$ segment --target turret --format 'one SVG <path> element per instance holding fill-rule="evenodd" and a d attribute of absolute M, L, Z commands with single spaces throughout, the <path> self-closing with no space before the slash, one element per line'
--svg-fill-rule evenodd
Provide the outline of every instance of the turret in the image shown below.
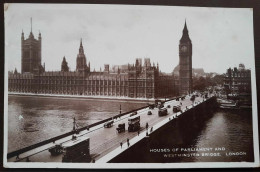
<path fill-rule="evenodd" d="M 118 65 L 118 68 L 117 73 L 120 74 L 120 69 Z"/>
<path fill-rule="evenodd" d="M 109 64 L 104 64 L 104 72 L 109 73 Z"/>
<path fill-rule="evenodd" d="M 41 34 L 39 30 L 38 40 L 41 40 Z"/>
<path fill-rule="evenodd" d="M 22 29 L 21 40 L 24 41 L 24 33 Z"/>
<path fill-rule="evenodd" d="M 14 74 L 16 75 L 18 73 L 16 68 L 15 67 Z"/>
<path fill-rule="evenodd" d="M 61 71 L 64 72 L 68 72 L 69 70 L 69 68 L 65 57 L 64 55 L 63 60 L 61 66 Z"/>

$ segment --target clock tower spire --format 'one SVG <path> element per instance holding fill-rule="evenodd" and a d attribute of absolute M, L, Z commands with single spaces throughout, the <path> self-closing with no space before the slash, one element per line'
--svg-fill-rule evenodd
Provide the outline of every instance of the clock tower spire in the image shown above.
<path fill-rule="evenodd" d="M 189 37 L 186 21 L 185 19 L 185 22 L 182 36 L 179 43 L 179 67 L 180 65 L 179 74 L 179 79 L 180 83 L 179 94 L 182 95 L 190 94 L 192 91 L 192 43 Z"/>

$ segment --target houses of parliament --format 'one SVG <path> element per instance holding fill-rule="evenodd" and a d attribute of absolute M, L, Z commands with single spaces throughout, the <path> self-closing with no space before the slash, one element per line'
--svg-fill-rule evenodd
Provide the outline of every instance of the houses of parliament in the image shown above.
<path fill-rule="evenodd" d="M 142 59 L 138 58 L 136 59 L 134 64 L 121 65 L 110 69 L 109 64 L 104 64 L 104 71 L 90 71 L 90 62 L 87 62 L 82 41 L 80 39 L 79 47 L 79 51 L 75 59 L 76 61 L 76 71 L 70 71 L 65 56 L 61 64 L 61 71 L 45 71 L 45 64 L 42 66 L 42 49 L 41 44 L 42 38 L 40 32 L 37 40 L 31 30 L 28 39 L 25 39 L 23 31 L 21 37 L 21 73 L 18 73 L 16 69 L 8 74 L 8 91 L 14 93 L 54 94 L 65 95 L 76 95 L 91 96 L 114 97 L 141 98 L 153 99 L 151 98 L 167 98 L 182 94 L 190 93 L 192 88 L 191 73 L 191 50 L 192 46 L 188 34 L 186 23 L 183 30 L 183 34 L 179 46 L 179 54 L 180 76 L 175 76 L 173 74 L 165 74 L 160 72 L 158 62 L 157 65 L 151 63 L 149 58 L 145 58 L 142 64 Z"/>

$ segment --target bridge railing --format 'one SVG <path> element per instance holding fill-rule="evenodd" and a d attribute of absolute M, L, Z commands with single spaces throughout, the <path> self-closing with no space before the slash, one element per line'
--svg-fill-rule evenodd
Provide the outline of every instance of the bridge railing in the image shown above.
<path fill-rule="evenodd" d="M 33 149 L 47 144 L 63 138 L 71 135 L 75 133 L 75 131 L 72 131 L 67 133 L 48 139 L 43 141 L 29 146 L 15 151 L 11 152 L 7 154 L 7 159 L 11 158 L 28 151 Z M 76 131 L 78 131 L 89 130 L 90 128 L 106 122 L 111 120 L 125 115 L 149 107 L 148 105 L 146 106 L 141 107 L 137 109 L 136 109 L 126 112 L 122 113 L 106 119 L 100 121 L 89 125 L 81 128 Z M 162 102 L 167 102 L 175 99 L 179 97 L 174 97 L 172 98 Z"/>

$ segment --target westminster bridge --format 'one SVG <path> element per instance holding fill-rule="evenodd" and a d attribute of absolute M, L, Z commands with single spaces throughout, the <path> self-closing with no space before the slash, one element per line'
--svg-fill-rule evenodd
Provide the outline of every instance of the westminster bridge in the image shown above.
<path fill-rule="evenodd" d="M 203 122 L 207 110 L 216 103 L 214 96 L 196 96 L 195 100 L 191 101 L 191 96 L 187 95 L 181 99 L 180 97 L 163 101 L 164 108 L 167 108 L 168 114 L 164 116 L 158 116 L 159 108 L 156 107 L 152 109 L 148 106 L 141 108 L 112 117 L 79 129 L 77 130 L 78 134 L 77 133 L 78 138 L 89 137 L 90 139 L 90 150 L 91 162 L 99 163 L 114 162 L 119 162 L 125 159 L 129 155 L 133 156 L 133 152 L 137 152 L 141 150 L 145 151 L 149 151 L 150 142 L 162 136 L 164 132 L 169 132 L 169 126 L 179 128 L 181 127 L 185 129 L 192 123 L 198 123 Z M 62 144 L 70 141 L 75 131 L 67 133 L 15 151 L 7 153 L 7 162 L 22 162 L 26 161 L 35 162 L 62 162 L 62 154 L 51 156 L 49 149 L 58 144 Z M 137 112 L 136 115 L 140 116 L 140 130 L 135 132 L 129 132 L 127 131 L 118 133 L 116 129 L 118 124 L 125 123 L 127 129 L 128 123 L 128 119 L 133 112 Z M 113 120 L 113 124 L 110 128 L 104 127 L 104 123 Z M 173 112 L 173 107 L 179 105 L 182 109 L 178 112 Z M 147 115 L 148 111 L 151 111 L 152 115 Z M 204 113 L 204 116 L 200 115 Z"/>

